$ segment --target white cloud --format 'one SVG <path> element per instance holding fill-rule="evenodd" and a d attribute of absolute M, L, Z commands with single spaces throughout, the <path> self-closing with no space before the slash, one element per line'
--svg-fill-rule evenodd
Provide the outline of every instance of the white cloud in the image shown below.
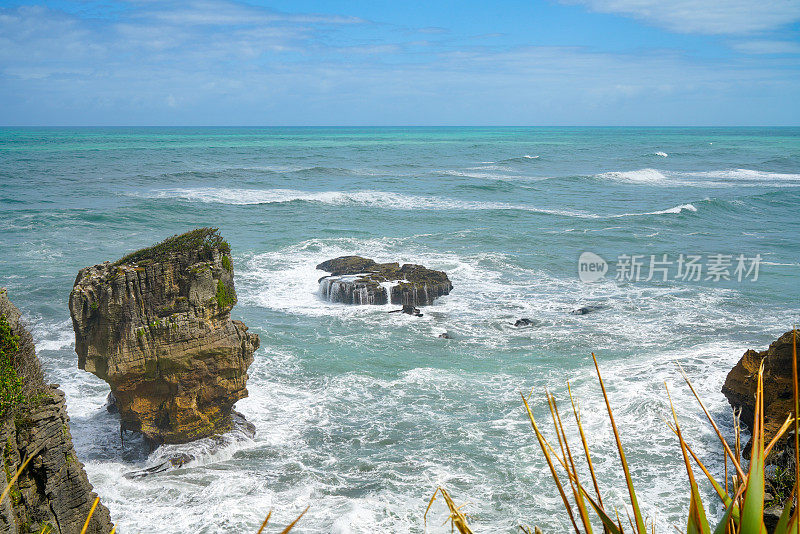
<path fill-rule="evenodd" d="M 719 34 L 744 34 L 775 29 L 800 19 L 800 0 L 562 0 L 563 3 L 580 4 L 585 5 L 594 11 L 626 15 L 680 33 Z"/>
<path fill-rule="evenodd" d="M 277 124 L 419 124 L 664 123 L 775 122 L 762 114 L 764 99 L 775 99 L 766 109 L 782 109 L 778 119 L 785 121 L 797 107 L 789 96 L 800 93 L 800 76 L 788 57 L 744 57 L 713 62 L 694 61 L 681 52 L 661 50 L 634 54 L 602 53 L 578 47 L 521 47 L 510 49 L 475 45 L 474 39 L 423 48 L 401 40 L 403 29 L 377 37 L 367 24 L 308 23 L 305 15 L 286 15 L 278 21 L 271 12 L 232 2 L 217 1 L 191 4 L 192 24 L 179 24 L 161 5 L 103 22 L 85 20 L 45 8 L 0 9 L 0 123 Z M 225 24 L 207 27 L 201 7 L 224 13 Z M 243 23 L 241 8 L 251 15 Z"/>
<path fill-rule="evenodd" d="M 748 54 L 796 54 L 800 55 L 800 43 L 791 41 L 752 40 L 733 44 L 732 47 L 738 51 Z"/>

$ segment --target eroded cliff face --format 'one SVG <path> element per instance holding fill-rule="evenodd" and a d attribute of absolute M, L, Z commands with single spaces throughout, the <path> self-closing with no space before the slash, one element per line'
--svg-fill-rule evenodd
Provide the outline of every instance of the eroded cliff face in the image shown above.
<path fill-rule="evenodd" d="M 18 347 L 12 357 L 16 371 L 22 380 L 17 407 L 8 411 L 0 421 L 0 438 L 3 448 L 3 467 L 6 481 L 10 480 L 27 458 L 33 457 L 12 487 L 7 498 L 0 505 L 0 532 L 19 534 L 31 532 L 39 533 L 48 524 L 54 534 L 76 534 L 81 531 L 96 496 L 72 445 L 64 394 L 57 386 L 44 383 L 30 334 L 21 323 L 19 311 L 9 301 L 5 290 L 0 289 L 0 315 L 10 326 Z M 107 534 L 113 529 L 108 510 L 101 502 L 93 513 L 87 532 L 94 534 Z"/>
<path fill-rule="evenodd" d="M 792 351 L 793 343 L 793 334 L 790 330 L 772 343 L 767 350 L 762 351 L 748 350 L 733 369 L 729 373 L 723 386 L 722 391 L 733 408 L 741 409 L 741 422 L 752 431 L 758 370 L 763 360 L 764 368 L 763 378 L 764 420 L 765 439 L 769 442 L 792 411 L 793 407 Z M 785 435 L 782 441 L 786 440 Z"/>
<path fill-rule="evenodd" d="M 235 402 L 247 396 L 247 371 L 259 342 L 258 336 L 250 333 L 242 322 L 231 320 L 230 313 L 237 300 L 233 280 L 233 269 L 229 247 L 213 229 L 203 229 L 171 238 L 160 244 L 125 257 L 118 261 L 85 268 L 79 272 L 69 302 L 75 334 L 79 366 L 105 380 L 111 387 L 124 429 L 142 432 L 152 443 L 182 443 L 228 431 L 233 425 L 231 411 Z"/>

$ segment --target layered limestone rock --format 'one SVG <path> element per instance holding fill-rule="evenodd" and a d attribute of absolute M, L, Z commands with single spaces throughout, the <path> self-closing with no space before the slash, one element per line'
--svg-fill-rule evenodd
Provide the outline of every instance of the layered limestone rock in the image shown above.
<path fill-rule="evenodd" d="M 748 350 L 729 373 L 723 386 L 722 391 L 733 408 L 741 411 L 741 422 L 752 432 L 753 427 L 758 370 L 763 361 L 764 367 L 763 378 L 764 427 L 765 441 L 769 442 L 789 415 L 793 412 L 793 379 L 792 364 L 794 339 L 792 330 L 783 334 L 764 351 Z M 794 443 L 793 434 L 790 430 L 780 439 L 766 460 L 766 464 L 777 468 L 766 470 L 765 482 L 766 493 L 772 497 L 767 497 L 764 513 L 764 519 L 769 532 L 773 530 L 783 509 L 785 499 L 791 492 L 794 485 Z M 745 456 L 749 457 L 750 443 L 745 446 Z M 779 499 L 779 495 L 785 496 Z"/>
<path fill-rule="evenodd" d="M 405 306 L 423 306 L 432 304 L 436 298 L 449 294 L 453 287 L 445 272 L 428 269 L 422 265 L 390 263 L 379 264 L 372 260 L 357 256 L 345 256 L 325 261 L 316 267 L 331 274 L 320 279 L 320 295 L 328 301 L 350 304 L 374 304 L 378 305 L 390 303 Z"/>
<path fill-rule="evenodd" d="M 3 448 L 3 465 L 6 481 L 10 480 L 27 458 L 31 459 L 0 506 L 0 533 L 19 533 L 40 532 L 49 525 L 51 532 L 57 534 L 78 534 L 82 529 L 96 496 L 73 447 L 66 410 L 64 393 L 55 386 L 44 383 L 30 334 L 20 322 L 20 313 L 9 301 L 5 290 L 0 289 L 0 320 L 10 327 L 16 348 L 10 356 L 17 375 L 20 379 L 13 406 L 4 405 L 4 414 L 0 421 L 0 438 Z M 113 529 L 108 510 L 101 502 L 93 513 L 86 532 L 94 534 L 107 534 Z"/>
<path fill-rule="evenodd" d="M 260 341 L 242 322 L 231 320 L 230 313 L 237 301 L 233 280 L 233 268 L 229 247 L 215 229 L 205 228 L 170 238 L 159 244 L 129 255 L 116 262 L 84 268 L 78 274 L 69 302 L 76 339 L 79 367 L 93 373 L 107 382 L 115 399 L 123 429 L 142 432 L 153 444 L 182 443 L 228 431 L 233 427 L 232 409 L 235 402 L 247 396 L 247 370 Z"/>
<path fill-rule="evenodd" d="M 766 351 L 748 350 L 728 375 L 723 386 L 722 391 L 733 408 L 741 410 L 741 420 L 752 432 L 752 427 L 755 408 L 755 397 L 758 370 L 763 360 L 764 368 L 763 376 L 764 422 L 765 439 L 769 442 L 789 415 L 793 410 L 792 349 L 793 345 L 793 334 L 790 330 L 772 343 Z M 786 440 L 785 435 L 782 441 Z"/>

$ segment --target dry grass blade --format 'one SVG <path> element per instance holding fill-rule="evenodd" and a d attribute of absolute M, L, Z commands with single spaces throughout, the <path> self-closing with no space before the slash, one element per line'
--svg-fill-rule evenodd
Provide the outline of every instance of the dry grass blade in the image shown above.
<path fill-rule="evenodd" d="M 665 388 L 669 402 L 675 426 L 675 431 L 678 437 L 690 484 L 691 491 L 689 516 L 687 530 L 687 534 L 692 533 L 699 533 L 708 534 L 710 530 L 700 496 L 698 486 L 693 473 L 686 444 L 683 438 L 680 426 L 667 384 L 664 382 Z"/>
<path fill-rule="evenodd" d="M 574 415 L 581 439 L 590 473 L 600 507 L 603 507 L 603 503 L 598 481 L 594 469 L 585 434 L 583 429 L 579 411 L 573 398 L 569 382 L 567 382 L 567 386 Z"/>
<path fill-rule="evenodd" d="M 281 534 L 285 534 L 289 533 L 292 529 L 300 520 L 308 510 L 311 506 L 309 504 L 298 517 L 283 530 L 282 529 Z"/>
<path fill-rule="evenodd" d="M 595 355 L 592 353 L 594 363 L 605 402 L 615 438 L 618 451 L 625 476 L 632 508 L 636 522 L 635 529 L 639 534 L 646 534 L 646 530 L 636 496 L 628 464 L 626 460 L 619 432 L 614 419 L 608 396 L 606 391 Z"/>
<path fill-rule="evenodd" d="M 454 528 L 458 529 L 460 534 L 474 534 L 468 525 L 466 517 L 464 513 L 460 511 L 461 507 L 457 507 L 454 502 L 445 489 L 441 487 L 437 487 L 429 502 L 424 515 L 424 524 L 427 524 L 427 514 L 436 498 L 437 493 L 441 494 L 450 512 L 449 520 L 451 521 Z"/>
<path fill-rule="evenodd" d="M 592 534 L 592 529 L 587 510 L 581 491 L 582 486 L 579 481 L 576 467 L 571 452 L 555 398 L 551 395 L 549 400 L 551 407 L 551 412 L 554 412 L 554 424 L 556 431 L 562 437 L 558 440 L 563 443 L 563 447 L 566 451 L 566 455 L 565 460 L 569 461 L 568 467 L 570 482 L 581 519 L 587 534 Z"/>
<path fill-rule="evenodd" d="M 714 429 L 718 438 L 722 444 L 725 451 L 731 459 L 741 480 L 744 480 L 745 474 L 739 462 L 739 453 L 738 448 L 735 457 L 723 436 L 716 423 L 703 402 L 679 362 L 676 362 L 679 371 L 704 412 L 708 420 Z"/>
<path fill-rule="evenodd" d="M 257 532 L 257 534 L 262 534 L 262 533 L 264 529 L 267 525 L 272 513 L 272 510 L 270 510 L 267 515 L 265 519 Z"/>
<path fill-rule="evenodd" d="M 785 434 L 789 427 L 793 422 L 793 418 L 790 414 L 780 428 L 773 437 L 769 444 L 765 447 L 764 454 L 765 458 L 767 458 L 772 449 L 780 438 Z"/>
<path fill-rule="evenodd" d="M 704 464 L 693 450 L 689 444 L 684 442 L 686 449 L 692 457 L 698 466 L 705 475 L 726 507 L 731 504 L 732 500 L 727 491 L 727 487 L 723 488 L 714 478 Z M 738 506 L 733 511 L 733 515 L 738 521 Z M 668 427 L 677 435 L 677 430 L 672 425 L 668 423 Z"/>
<path fill-rule="evenodd" d="M 80 534 L 85 534 L 88 528 L 91 519 L 99 502 L 100 499 L 98 495 L 95 499 L 90 510 L 82 529 Z"/>
<path fill-rule="evenodd" d="M 558 489 L 560 495 L 567 511 L 574 529 L 577 534 L 581 534 L 574 517 L 572 510 L 552 461 L 550 453 L 548 450 L 549 445 L 544 438 L 539 429 L 527 400 L 521 392 L 522 399 L 538 442 L 542 450 L 551 472 L 551 475 Z M 562 462 L 562 465 L 566 468 L 566 464 Z"/>

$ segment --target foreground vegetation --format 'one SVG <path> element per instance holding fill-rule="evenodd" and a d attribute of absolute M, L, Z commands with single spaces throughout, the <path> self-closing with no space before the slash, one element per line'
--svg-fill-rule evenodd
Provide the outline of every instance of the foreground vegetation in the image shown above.
<path fill-rule="evenodd" d="M 755 411 L 751 445 L 751 456 L 747 472 L 742 467 L 739 428 L 737 421 L 734 451 L 729 445 L 683 370 L 679 368 L 683 377 L 717 435 L 724 451 L 725 467 L 725 482 L 720 484 L 686 442 L 667 388 L 666 394 L 670 404 L 673 423 L 666 423 L 676 436 L 683 455 L 689 496 L 689 511 L 685 528 L 687 534 L 767 534 L 763 518 L 765 494 L 765 460 L 778 441 L 789 429 L 793 427 L 794 452 L 794 483 L 773 534 L 800 534 L 800 507 L 796 506 L 800 469 L 798 419 L 790 414 L 771 441 L 765 444 L 763 405 L 763 362 L 758 372 Z M 646 534 L 655 532 L 655 522 L 648 523 L 640 508 L 618 430 L 597 361 L 593 354 L 594 362 L 620 460 L 621 473 L 625 479 L 629 498 L 625 508 L 626 521 L 621 519 L 619 510 L 609 508 L 603 501 L 600 485 L 595 473 L 580 415 L 570 391 L 571 408 L 581 440 L 581 446 L 591 479 L 591 487 L 580 479 L 573 450 L 568 441 L 556 399 L 548 393 L 547 399 L 557 440 L 557 448 L 552 445 L 543 434 L 528 403 L 530 396 L 521 398 L 536 438 L 549 467 L 555 486 L 564 504 L 570 522 L 576 533 L 591 534 L 595 529 L 606 534 L 622 534 L 626 532 Z M 726 508 L 723 517 L 712 527 L 702 501 L 693 468 L 693 464 L 703 472 Z M 450 511 L 451 526 L 462 534 L 473 534 L 465 514 L 455 504 L 445 489 L 438 488 L 431 499 L 428 510 L 439 493 Z M 794 415 L 798 413 L 800 406 L 798 401 L 797 338 L 795 330 L 793 340 Z M 529 526 L 520 525 L 521 530 L 529 534 L 533 532 Z M 728 470 L 729 461 L 734 470 L 729 483 Z M 592 526 L 593 515 L 601 525 Z"/>
<path fill-rule="evenodd" d="M 685 528 L 687 534 L 768 534 L 763 517 L 765 493 L 765 460 L 780 438 L 792 427 L 794 443 L 794 484 L 773 534 L 800 534 L 800 507 L 796 506 L 800 476 L 800 437 L 797 418 L 790 414 L 771 441 L 765 444 L 763 405 L 763 361 L 758 374 L 750 463 L 745 473 L 741 454 L 739 428 L 737 421 L 734 450 L 730 447 L 688 378 L 679 366 L 680 372 L 714 430 L 723 448 L 725 463 L 725 482 L 720 484 L 685 440 L 669 391 L 665 386 L 672 414 L 672 422 L 667 424 L 677 438 L 685 464 L 688 490 L 689 510 Z M 573 449 L 570 445 L 556 400 L 551 394 L 547 393 L 547 400 L 557 440 L 557 448 L 544 436 L 529 404 L 530 396 L 522 395 L 522 401 L 535 436 L 547 463 L 556 488 L 565 506 L 567 516 L 576 533 L 592 534 L 595 529 L 606 534 L 622 534 L 629 532 L 640 534 L 656 533 L 655 521 L 647 522 L 639 505 L 630 471 L 597 360 L 592 354 L 620 461 L 621 472 L 626 482 L 629 497 L 624 509 L 627 521 L 623 521 L 617 508 L 611 509 L 604 502 L 578 409 L 568 385 L 571 408 L 580 437 L 581 447 L 591 478 L 591 487 L 580 479 Z M 726 508 L 722 518 L 712 527 L 700 495 L 693 465 L 701 470 Z M 440 494 L 448 508 L 451 527 L 461 534 L 473 534 L 466 515 L 455 503 L 445 488 L 439 487 L 433 494 L 424 515 L 425 521 L 433 503 Z M 800 411 L 797 362 L 797 338 L 795 330 L 793 340 L 794 415 Z M 32 459 L 28 457 L 10 480 L 0 498 L 0 505 L 12 490 L 16 480 Z M 15 338 L 5 336 L 1 347 L 4 357 L 15 348 Z M 297 518 L 282 530 L 282 534 L 290 532 L 306 513 L 307 507 Z M 92 506 L 81 534 L 85 533 L 100 497 Z M 541 533 L 541 529 L 520 525 L 519 529 L 528 534 Z M 256 534 L 261 534 L 269 524 L 271 510 Z M 731 477 L 727 476 L 729 461 L 734 471 Z M 45 526 L 39 534 L 47 534 L 50 526 Z M 0 321 L 0 334 L 7 331 Z"/>

